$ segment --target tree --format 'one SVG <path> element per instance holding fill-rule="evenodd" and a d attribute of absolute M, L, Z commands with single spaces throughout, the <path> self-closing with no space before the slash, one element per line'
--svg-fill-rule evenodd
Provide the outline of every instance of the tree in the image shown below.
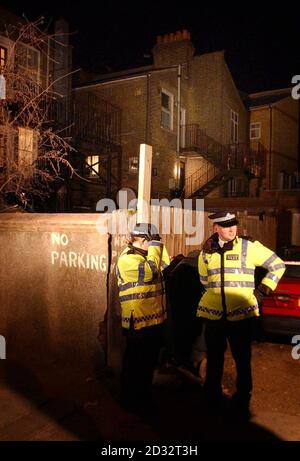
<path fill-rule="evenodd" d="M 67 158 L 73 149 L 69 143 L 68 132 L 70 127 L 63 127 L 58 124 L 58 111 L 63 98 L 54 88 L 58 80 L 69 77 L 70 73 L 51 80 L 50 70 L 56 64 L 53 53 L 54 46 L 60 45 L 63 53 L 63 44 L 57 35 L 41 30 L 43 26 L 43 17 L 34 22 L 24 21 L 20 24 L 9 26 L 5 32 L 6 39 L 9 44 L 5 63 L 1 70 L 6 82 L 6 97 L 0 101 L 0 196 L 6 204 L 11 199 L 25 206 L 37 198 L 45 197 L 50 195 L 57 180 L 77 174 Z"/>

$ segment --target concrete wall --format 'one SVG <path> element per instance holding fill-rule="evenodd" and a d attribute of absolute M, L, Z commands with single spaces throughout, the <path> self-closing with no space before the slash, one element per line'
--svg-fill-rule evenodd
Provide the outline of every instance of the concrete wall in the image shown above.
<path fill-rule="evenodd" d="M 1 283 L 0 300 L 0 334 L 6 338 L 7 356 L 6 362 L 14 363 L 32 370 L 41 366 L 68 364 L 73 363 L 84 368 L 92 368 L 99 363 L 103 355 L 98 336 L 107 309 L 106 284 L 108 265 L 108 235 L 99 235 L 96 226 L 97 218 L 105 219 L 105 215 L 45 214 L 0 214 L 0 279 Z"/>
<path fill-rule="evenodd" d="M 1 366 L 13 364 L 15 369 L 26 369 L 33 373 L 39 371 L 41 367 L 53 370 L 62 370 L 66 366 L 93 371 L 104 364 L 104 351 L 106 351 L 107 364 L 118 374 L 120 370 L 124 342 L 121 332 L 121 315 L 115 273 L 115 266 L 118 255 L 126 245 L 126 235 L 115 235 L 110 239 L 107 234 L 101 235 L 96 228 L 99 219 L 105 227 L 109 215 L 83 214 L 0 214 L 0 280 L 1 284 L 0 297 L 0 334 L 6 338 L 7 356 L 6 361 L 0 361 Z M 263 221 L 251 216 L 240 216 L 240 234 L 251 235 L 274 249 L 276 248 L 275 218 L 266 217 Z M 185 254 L 200 247 L 200 243 L 189 247 L 185 243 L 185 236 L 175 234 L 172 208 L 171 213 L 171 234 L 161 234 L 171 257 L 181 253 Z M 210 232 L 206 211 L 203 224 L 205 230 L 202 238 L 206 239 Z M 163 213 L 161 208 L 159 221 L 161 230 Z M 194 215 L 193 225 L 197 224 Z"/>

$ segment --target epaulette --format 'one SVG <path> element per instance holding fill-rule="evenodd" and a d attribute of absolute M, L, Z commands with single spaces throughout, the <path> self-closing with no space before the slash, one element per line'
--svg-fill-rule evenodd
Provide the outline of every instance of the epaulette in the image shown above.
<path fill-rule="evenodd" d="M 255 240 L 253 237 L 249 236 L 238 236 L 241 238 L 249 241 L 254 242 Z"/>
<path fill-rule="evenodd" d="M 202 247 L 202 251 L 208 253 L 212 253 L 216 251 L 219 247 L 218 242 L 218 235 L 219 234 L 215 233 L 210 237 L 209 237 L 203 245 Z"/>

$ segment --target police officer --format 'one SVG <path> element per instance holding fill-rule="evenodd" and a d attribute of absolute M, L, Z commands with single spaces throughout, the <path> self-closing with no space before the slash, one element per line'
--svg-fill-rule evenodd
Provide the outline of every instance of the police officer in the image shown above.
<path fill-rule="evenodd" d="M 121 404 L 128 410 L 140 413 L 148 410 L 151 406 L 151 386 L 154 372 L 162 343 L 162 328 L 166 315 L 164 292 L 161 270 L 169 263 L 169 257 L 155 226 L 147 223 L 139 223 L 134 228 L 130 236 L 129 243 L 119 257 L 116 269 L 119 289 L 119 296 L 122 313 L 122 328 L 126 338 L 126 347 L 123 359 L 121 378 Z"/>
<path fill-rule="evenodd" d="M 259 316 L 259 305 L 263 297 L 271 293 L 276 287 L 285 270 L 285 266 L 283 262 L 277 255 L 257 241 L 244 237 L 237 236 L 237 226 L 238 222 L 234 214 L 227 212 L 220 212 L 208 216 L 213 222 L 213 234 L 205 243 L 199 256 L 198 266 L 200 279 L 206 290 L 199 303 L 197 315 L 205 320 L 205 338 L 207 350 L 207 367 L 204 388 L 207 401 L 217 406 L 221 403 L 222 390 L 221 386 L 226 345 L 228 339 L 237 370 L 236 392 L 232 398 L 232 407 L 239 415 L 249 417 L 249 406 L 252 389 L 251 362 L 251 325 L 253 318 Z M 266 269 L 266 275 L 255 290 L 254 269 L 259 266 Z"/>

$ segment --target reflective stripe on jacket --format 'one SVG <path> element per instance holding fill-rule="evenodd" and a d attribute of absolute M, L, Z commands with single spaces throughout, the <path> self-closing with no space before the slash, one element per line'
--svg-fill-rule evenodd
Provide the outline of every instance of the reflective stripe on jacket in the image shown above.
<path fill-rule="evenodd" d="M 166 246 L 164 244 L 163 249 L 161 263 L 161 268 L 162 270 L 169 266 L 170 262 L 170 257 L 167 250 Z"/>
<path fill-rule="evenodd" d="M 209 252 L 204 249 L 200 252 L 198 263 L 198 268 L 201 282 L 206 290 L 200 301 L 197 313 L 197 316 L 215 320 L 223 318 L 233 321 L 241 320 L 255 316 L 259 316 L 259 312 L 258 303 L 253 292 L 255 288 L 255 267 L 260 266 L 264 268 L 268 271 L 261 283 L 273 290 L 275 289 L 285 270 L 285 266 L 282 260 L 272 251 L 257 241 L 254 242 L 242 237 L 236 237 L 233 242 L 222 250 L 214 241 L 213 250 Z M 214 236 L 210 237 L 213 241 Z"/>
<path fill-rule="evenodd" d="M 134 247 L 127 247 L 121 254 L 118 260 L 116 271 L 117 272 L 118 284 L 120 290 L 119 296 L 122 312 L 122 328 L 129 329 L 131 316 L 133 321 L 134 329 L 138 329 L 162 323 L 166 318 L 166 310 L 164 300 L 164 290 L 162 282 L 161 267 L 163 248 L 163 243 L 156 241 L 149 242 L 148 252 L 145 256 Z"/>

